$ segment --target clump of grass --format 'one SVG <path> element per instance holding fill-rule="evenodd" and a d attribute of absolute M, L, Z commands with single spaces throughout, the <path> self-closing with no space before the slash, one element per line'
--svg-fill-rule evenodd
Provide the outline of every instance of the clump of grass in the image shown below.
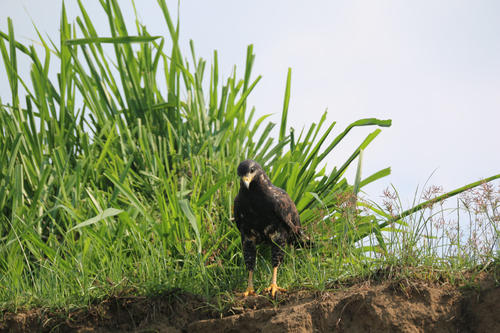
<path fill-rule="evenodd" d="M 239 235 L 231 220 L 232 202 L 237 190 L 235 166 L 249 156 L 264 165 L 274 183 L 286 189 L 297 203 L 304 226 L 316 220 L 321 209 L 335 210 L 338 194 L 352 189 L 343 175 L 348 167 L 380 132 L 378 128 L 368 134 L 344 164 L 328 173 L 321 166 L 325 159 L 353 128 L 364 126 L 387 127 L 392 122 L 370 118 L 358 120 L 332 138 L 335 122 L 327 123 L 326 115 L 297 135 L 288 130 L 287 117 L 291 86 L 291 69 L 287 74 L 284 103 L 277 139 L 271 135 L 275 124 L 262 117 L 254 120 L 255 110 L 247 107 L 247 98 L 261 78 L 251 75 L 254 57 L 252 45 L 248 47 L 244 69 L 239 76 L 236 70 L 227 78 L 219 76 L 218 53 L 214 52 L 211 65 L 196 56 L 194 43 L 190 42 L 192 63 L 183 57 L 179 45 L 179 23 L 173 21 L 164 0 L 157 2 L 170 34 L 166 37 L 152 35 L 137 19 L 134 33 L 129 32 L 117 0 L 100 2 L 108 19 L 110 36 L 99 35 L 82 1 L 78 1 L 81 15 L 71 24 L 63 4 L 60 20 L 60 42 L 47 41 L 40 35 L 39 42 L 45 52 L 42 56 L 31 46 L 17 42 L 13 23 L 9 18 L 7 32 L 0 32 L 0 48 L 11 91 L 11 102 L 0 104 L 0 240 L 0 284 L 0 302 L 5 305 L 40 304 L 58 305 L 83 304 L 109 293 L 132 289 L 142 293 L 172 287 L 180 287 L 193 292 L 208 295 L 237 288 L 244 280 Z M 16 69 L 21 56 L 31 63 L 30 77 L 22 78 Z M 388 168 L 366 179 L 365 184 L 387 175 Z M 50 80 L 54 62 L 57 67 L 57 81 Z"/>
<path fill-rule="evenodd" d="M 485 267 L 498 260 L 500 254 L 498 246 L 499 232 L 500 185 L 495 190 L 495 183 L 481 182 L 478 186 L 467 189 L 462 189 L 454 204 L 447 199 L 441 199 L 447 197 L 440 186 L 429 186 L 422 191 L 420 198 L 425 202 L 418 204 L 416 197 L 412 206 L 423 206 L 421 210 L 400 220 L 391 232 L 383 233 L 387 250 L 387 261 L 403 267 L 420 268 L 424 267 L 429 271 L 439 271 L 451 277 L 462 272 L 474 270 L 478 267 Z M 393 216 L 393 220 L 405 213 L 398 192 L 393 188 L 384 190 L 383 206 L 386 212 Z"/>

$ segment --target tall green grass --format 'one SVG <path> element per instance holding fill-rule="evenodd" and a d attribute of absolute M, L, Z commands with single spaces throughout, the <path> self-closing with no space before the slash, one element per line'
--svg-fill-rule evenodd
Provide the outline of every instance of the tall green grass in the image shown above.
<path fill-rule="evenodd" d="M 6 32 L 0 32 L 0 48 L 12 99 L 0 103 L 0 303 L 4 306 L 35 305 L 81 305 L 111 293 L 141 292 L 146 293 L 177 287 L 209 296 L 241 288 L 245 278 L 239 236 L 232 220 L 232 201 L 238 190 L 235 168 L 242 159 L 253 158 L 264 165 L 274 183 L 288 191 L 298 207 L 303 223 L 320 247 L 289 257 L 282 270 L 285 284 L 309 284 L 319 287 L 364 265 L 370 254 L 388 252 L 384 232 L 395 230 L 404 216 L 396 218 L 356 198 L 362 187 L 389 174 L 389 167 L 361 180 L 359 173 L 351 185 L 344 177 L 345 171 L 356 161 L 360 170 L 362 152 L 391 121 L 371 118 L 355 121 L 334 136 L 335 122 L 327 122 L 326 114 L 298 134 L 288 129 L 287 120 L 292 71 L 287 74 L 283 109 L 276 137 L 273 131 L 277 127 L 264 116 L 255 119 L 255 109 L 247 106 L 247 98 L 261 78 L 251 75 L 254 56 L 252 45 L 248 47 L 244 69 L 225 78 L 219 74 L 218 55 L 215 50 L 210 64 L 196 56 L 194 44 L 190 43 L 192 61 L 182 56 L 179 38 L 179 22 L 173 21 L 164 0 L 159 0 L 158 5 L 169 30 L 169 36 L 153 36 L 137 19 L 135 32 L 129 32 L 117 0 L 102 0 L 101 5 L 108 19 L 110 36 L 99 35 L 82 1 L 78 1 L 80 14 L 72 25 L 62 5 L 59 42 L 38 37 L 44 51 L 41 55 L 34 47 L 17 42 L 13 23 L 9 18 Z M 343 164 L 327 172 L 325 161 L 352 129 L 363 126 L 375 127 Z M 29 78 L 19 76 L 18 65 L 21 56 L 31 64 Z M 260 259 L 257 279 L 267 279 L 268 262 Z M 368 214 L 359 214 L 362 207 L 369 207 Z M 55 80 L 50 79 L 52 72 L 58 73 Z M 360 243 L 369 238 L 369 245 Z"/>

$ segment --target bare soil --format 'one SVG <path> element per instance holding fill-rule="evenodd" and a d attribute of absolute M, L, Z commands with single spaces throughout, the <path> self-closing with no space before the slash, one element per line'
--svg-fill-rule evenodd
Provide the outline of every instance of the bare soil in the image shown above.
<path fill-rule="evenodd" d="M 481 277 L 473 287 L 459 287 L 446 283 L 431 283 L 421 280 L 394 279 L 389 281 L 371 281 L 359 282 L 347 287 L 338 287 L 326 292 L 299 290 L 281 294 L 276 301 L 265 296 L 247 297 L 237 297 L 231 301 L 223 300 L 225 308 L 217 310 L 214 301 L 208 302 L 197 296 L 176 290 L 154 297 L 113 297 L 99 302 L 87 308 L 69 312 L 38 309 L 14 313 L 6 312 L 0 313 L 0 331 L 11 332 L 121 332 L 125 331 L 140 332 L 294 332 L 500 332 L 500 287 L 491 274 Z"/>

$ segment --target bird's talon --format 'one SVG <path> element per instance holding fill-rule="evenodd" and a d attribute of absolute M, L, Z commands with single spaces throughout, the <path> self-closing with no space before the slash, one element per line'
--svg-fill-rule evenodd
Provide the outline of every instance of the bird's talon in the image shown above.
<path fill-rule="evenodd" d="M 256 296 L 256 294 L 253 288 L 247 288 L 247 290 L 241 294 L 243 297 L 252 296 Z"/>
<path fill-rule="evenodd" d="M 286 292 L 287 290 L 278 286 L 277 285 L 277 284 L 272 283 L 269 287 L 265 289 L 265 291 L 271 293 L 271 296 L 274 298 L 277 292 Z"/>

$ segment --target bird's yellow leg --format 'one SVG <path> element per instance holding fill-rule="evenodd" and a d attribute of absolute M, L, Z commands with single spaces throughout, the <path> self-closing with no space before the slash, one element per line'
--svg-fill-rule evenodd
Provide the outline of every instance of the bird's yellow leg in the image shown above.
<path fill-rule="evenodd" d="M 242 295 L 245 297 L 249 296 L 250 295 L 256 295 L 255 290 L 254 292 L 253 281 L 253 272 L 251 269 L 249 272 L 247 289 L 246 290 Z"/>
<path fill-rule="evenodd" d="M 273 272 L 271 285 L 267 288 L 265 290 L 266 292 L 270 292 L 272 297 L 275 297 L 276 293 L 279 292 L 286 292 L 286 289 L 282 288 L 277 285 L 277 274 L 278 266 L 274 267 L 273 268 Z"/>

